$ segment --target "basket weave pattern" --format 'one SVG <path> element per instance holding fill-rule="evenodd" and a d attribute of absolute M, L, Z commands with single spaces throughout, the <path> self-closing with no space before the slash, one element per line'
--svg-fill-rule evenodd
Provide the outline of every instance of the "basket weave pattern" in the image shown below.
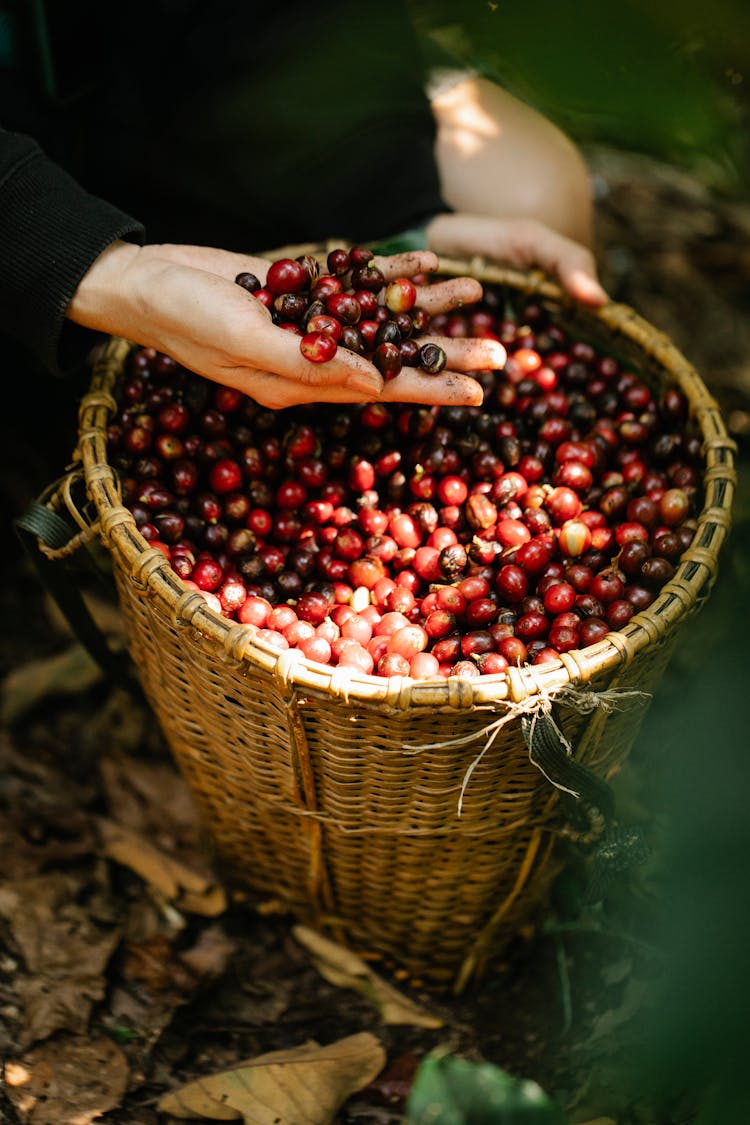
<path fill-rule="evenodd" d="M 469 680 L 427 681 L 374 677 L 312 663 L 293 650 L 279 654 L 253 638 L 250 628 L 227 621 L 209 609 L 200 595 L 185 588 L 160 551 L 148 546 L 120 501 L 116 475 L 107 463 L 106 427 L 114 405 L 112 392 L 130 345 L 111 340 L 80 410 L 79 452 L 102 539 L 109 549 L 134 664 L 176 760 L 198 799 L 219 853 L 236 876 L 262 896 L 276 898 L 295 915 L 358 948 L 389 954 L 414 972 L 437 982 L 466 981 L 481 974 L 488 960 L 541 909 L 560 861 L 556 843 L 567 827 L 556 791 L 531 763 L 517 718 L 511 716 L 478 762 L 492 724 L 514 707 L 542 697 L 557 698 L 559 720 L 579 759 L 606 779 L 622 765 L 636 736 L 649 700 L 632 692 L 652 693 L 668 662 L 679 624 L 706 598 L 715 577 L 718 553 L 729 528 L 734 483 L 733 450 L 716 406 L 699 377 L 668 340 L 622 305 L 589 312 L 572 306 L 548 281 L 476 263 L 444 261 L 440 269 L 447 274 L 471 273 L 482 280 L 561 302 L 560 321 L 571 330 L 629 358 L 653 385 L 677 384 L 684 392 L 705 447 L 704 504 L 693 545 L 652 605 L 594 646 L 562 655 L 558 663 Z M 623 692 L 617 707 L 583 711 L 571 690 Z"/>

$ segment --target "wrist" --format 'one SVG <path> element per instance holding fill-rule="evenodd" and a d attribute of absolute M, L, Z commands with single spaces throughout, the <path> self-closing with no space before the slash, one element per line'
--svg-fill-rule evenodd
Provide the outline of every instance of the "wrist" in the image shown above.
<path fill-rule="evenodd" d="M 118 239 L 109 245 L 95 260 L 81 279 L 66 311 L 66 317 L 75 323 L 95 330 L 107 332 L 114 331 L 111 320 L 114 310 L 121 306 L 126 293 L 125 274 L 139 254 L 140 246 Z"/>

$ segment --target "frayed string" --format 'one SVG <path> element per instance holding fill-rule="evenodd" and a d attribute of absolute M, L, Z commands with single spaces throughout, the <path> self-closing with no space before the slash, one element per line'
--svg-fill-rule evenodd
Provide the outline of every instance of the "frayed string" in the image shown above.
<path fill-rule="evenodd" d="M 562 703 L 582 713 L 589 713 L 600 708 L 607 713 L 623 709 L 619 704 L 626 701 L 630 698 L 646 699 L 651 697 L 651 693 L 635 689 L 607 689 L 599 692 L 570 686 L 564 686 L 555 694 L 554 701 Z"/>

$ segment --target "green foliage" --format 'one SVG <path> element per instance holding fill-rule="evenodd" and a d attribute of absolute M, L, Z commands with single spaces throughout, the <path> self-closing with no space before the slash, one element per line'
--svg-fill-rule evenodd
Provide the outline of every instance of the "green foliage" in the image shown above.
<path fill-rule="evenodd" d="M 735 187 L 747 170 L 748 96 L 743 85 L 745 66 L 750 80 L 750 7 L 737 0 L 720 0 L 709 6 L 671 0 L 654 5 L 643 0 L 623 0 L 616 4 L 602 4 L 600 0 L 581 0 L 575 5 L 560 4 L 557 0 L 537 0 L 532 9 L 520 0 L 470 0 L 459 8 L 445 0 L 414 0 L 429 54 L 436 65 L 467 65 L 494 79 L 565 128 L 580 141 L 590 140 L 644 152 L 691 167 L 713 181 Z"/>
<path fill-rule="evenodd" d="M 472 1062 L 464 1059 L 434 1053 L 421 1062 L 407 1103 L 405 1125 L 564 1125 L 565 1118 L 561 1110 L 535 1082 L 515 1078 L 493 1064 Z"/>

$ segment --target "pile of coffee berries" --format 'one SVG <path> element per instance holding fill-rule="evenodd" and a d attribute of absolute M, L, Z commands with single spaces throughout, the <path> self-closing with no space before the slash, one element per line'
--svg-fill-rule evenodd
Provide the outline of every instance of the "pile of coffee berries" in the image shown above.
<path fill-rule="evenodd" d="M 144 538 L 164 552 L 175 571 L 221 615 L 256 628 L 258 638 L 279 651 L 293 646 L 312 660 L 385 676 L 401 674 L 419 678 L 502 673 L 510 664 L 555 662 L 561 653 L 597 642 L 651 604 L 693 539 L 700 502 L 702 441 L 689 431 L 686 397 L 673 385 L 655 394 L 639 375 L 585 341 L 571 339 L 556 319 L 554 308 L 529 300 L 511 316 L 499 291 L 487 289 L 481 305 L 433 318 L 430 330 L 449 337 L 493 335 L 505 344 L 509 358 L 503 371 L 475 373 L 485 392 L 482 407 L 421 407 L 376 403 L 347 407 L 297 407 L 277 412 L 187 371 L 151 348 L 133 351 L 119 388 L 120 411 L 109 428 L 110 461 L 121 477 L 123 496 Z"/>
<path fill-rule="evenodd" d="M 339 346 L 367 357 L 387 381 L 396 377 L 404 365 L 417 367 L 429 374 L 437 374 L 445 368 L 445 351 L 433 342 L 419 343 L 417 338 L 424 333 L 429 321 L 427 312 L 416 305 L 417 288 L 410 278 L 397 278 L 388 282 L 376 264 L 372 251 L 364 247 L 334 248 L 327 257 L 328 274 L 321 274 L 317 260 L 310 255 L 275 260 L 269 268 L 265 285 L 252 273 L 241 273 L 234 280 L 269 309 L 276 325 L 300 336 L 300 351 L 310 362 L 319 363 L 332 359 Z"/>

